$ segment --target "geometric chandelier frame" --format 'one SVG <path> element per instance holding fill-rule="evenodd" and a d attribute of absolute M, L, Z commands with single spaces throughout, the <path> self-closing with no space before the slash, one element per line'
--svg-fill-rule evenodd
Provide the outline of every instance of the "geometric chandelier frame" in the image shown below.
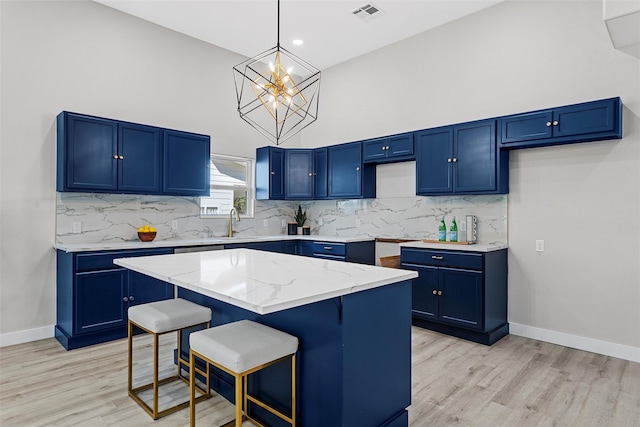
<path fill-rule="evenodd" d="M 319 103 L 320 71 L 295 55 L 280 46 L 280 1 L 278 1 L 277 42 L 276 46 L 233 67 L 237 99 L 237 109 L 241 118 L 278 146 L 315 121 L 317 117 Z"/>

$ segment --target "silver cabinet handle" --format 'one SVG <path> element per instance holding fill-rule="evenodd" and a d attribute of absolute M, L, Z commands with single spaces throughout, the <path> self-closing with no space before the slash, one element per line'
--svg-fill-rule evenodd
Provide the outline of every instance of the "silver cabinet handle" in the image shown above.
<path fill-rule="evenodd" d="M 556 120 L 557 121 L 553 121 L 553 126 L 558 126 L 559 124 L 560 123 Z"/>
<path fill-rule="evenodd" d="M 546 122 L 546 126 L 549 127 L 553 124 L 550 122 Z"/>
<path fill-rule="evenodd" d="M 124 302 L 128 302 L 129 298 L 128 300 L 128 297 L 125 296 L 123 299 Z"/>
<path fill-rule="evenodd" d="M 360 167 L 356 167 L 356 171 L 360 171 Z"/>
<path fill-rule="evenodd" d="M 329 246 L 324 246 L 323 249 L 328 250 L 332 250 L 333 248 Z"/>
<path fill-rule="evenodd" d="M 272 170 L 271 175 L 275 175 L 275 171 L 274 173 Z"/>
<path fill-rule="evenodd" d="M 119 155 L 118 157 L 121 161 L 124 157 L 122 155 Z"/>
<path fill-rule="evenodd" d="M 447 162 L 451 163 L 453 161 L 452 158 L 448 158 L 447 161 Z"/>
<path fill-rule="evenodd" d="M 114 154 L 113 158 L 116 159 L 118 159 L 118 155 L 116 154 Z"/>
<path fill-rule="evenodd" d="M 438 291 L 438 296 L 441 296 L 443 294 L 442 291 Z"/>
<path fill-rule="evenodd" d="M 455 164 L 458 160 L 457 158 L 453 158 L 452 160 Z"/>
<path fill-rule="evenodd" d="M 435 256 L 434 254 L 431 258 L 435 260 L 443 260 L 443 256 Z"/>
<path fill-rule="evenodd" d="M 437 290 L 435 289 L 432 291 L 433 295 L 437 295 Z"/>
<path fill-rule="evenodd" d="M 313 177 L 313 172 L 312 174 L 311 172 L 307 175 L 311 177 L 312 175 Z"/>
<path fill-rule="evenodd" d="M 134 301 L 134 296 L 129 296 L 129 301 Z"/>

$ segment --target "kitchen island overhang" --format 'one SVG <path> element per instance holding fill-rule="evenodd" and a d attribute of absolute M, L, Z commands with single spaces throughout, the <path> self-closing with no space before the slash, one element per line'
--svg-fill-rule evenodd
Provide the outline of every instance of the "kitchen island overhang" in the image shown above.
<path fill-rule="evenodd" d="M 416 272 L 244 249 L 118 259 L 113 261 L 118 265 L 178 286 L 178 296 L 212 308 L 212 326 L 243 319 L 253 320 L 297 336 L 300 341 L 297 409 L 300 424 L 306 426 L 406 426 L 408 422 L 406 408 L 411 404 L 411 279 L 417 276 Z M 253 393 L 270 396 L 284 412 L 289 412 L 286 382 L 273 379 L 287 377 L 288 366 L 284 363 L 265 370 L 265 381 L 258 379 L 250 386 Z M 214 375 L 213 388 L 230 400 L 233 383 L 223 375 Z M 257 408 L 249 409 L 270 425 L 280 426 Z M 181 351 L 188 352 L 186 345 Z"/>

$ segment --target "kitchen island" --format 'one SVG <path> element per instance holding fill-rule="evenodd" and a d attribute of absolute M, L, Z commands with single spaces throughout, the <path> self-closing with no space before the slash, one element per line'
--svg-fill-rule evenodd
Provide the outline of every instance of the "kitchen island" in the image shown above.
<path fill-rule="evenodd" d="M 418 276 L 416 272 L 244 249 L 227 250 L 118 259 L 113 263 L 177 286 L 178 296 L 212 308 L 212 326 L 243 319 L 253 320 L 297 336 L 300 341 L 299 353 L 297 410 L 299 424 L 306 426 L 406 426 L 408 422 L 406 408 L 411 404 L 411 279 Z M 266 369 L 250 386 L 253 393 L 265 396 L 287 413 L 290 399 L 287 382 L 289 368 L 284 362 Z M 229 378 L 217 371 L 212 379 L 213 388 L 230 400 L 233 384 Z M 270 425 L 281 425 L 258 408 L 249 409 Z"/>

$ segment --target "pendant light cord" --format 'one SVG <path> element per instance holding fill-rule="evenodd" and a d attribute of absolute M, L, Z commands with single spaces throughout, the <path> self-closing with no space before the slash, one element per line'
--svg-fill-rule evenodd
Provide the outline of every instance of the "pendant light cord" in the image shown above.
<path fill-rule="evenodd" d="M 278 13 L 277 20 L 277 46 L 280 47 L 280 0 L 278 0 L 277 3 L 277 15 Z"/>

